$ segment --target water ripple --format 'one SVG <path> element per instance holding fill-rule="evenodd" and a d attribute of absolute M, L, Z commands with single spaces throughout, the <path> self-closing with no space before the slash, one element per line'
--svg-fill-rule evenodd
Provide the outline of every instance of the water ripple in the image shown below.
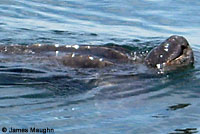
<path fill-rule="evenodd" d="M 198 133 L 200 129 L 198 125 L 200 123 L 199 108 L 200 104 L 199 100 L 200 94 L 199 85 L 200 75 L 200 52 L 200 42 L 199 38 L 200 32 L 199 26 L 200 18 L 200 2 L 180 0 L 176 1 L 166 0 L 120 0 L 122 1 L 106 0 L 99 1 L 89 0 L 47 0 L 43 1 L 39 0 L 0 0 L 0 45 L 5 45 L 18 44 L 22 45 L 39 44 L 49 44 L 70 45 L 74 44 L 87 45 L 122 46 L 132 51 L 142 54 L 161 43 L 166 38 L 173 34 L 179 34 L 186 37 L 194 50 L 195 59 L 195 63 L 194 67 L 173 72 L 161 75 L 141 65 L 121 65 L 105 69 L 74 69 L 61 66 L 54 61 L 49 61 L 43 60 L 40 63 L 37 58 L 30 60 L 31 58 L 9 56 L 7 57 L 0 56 L 1 60 L 0 67 L 0 126 L 22 128 L 29 128 L 34 126 L 42 128 L 51 127 L 55 129 L 55 133 L 106 133 L 145 133 L 153 134 L 168 133 Z"/>

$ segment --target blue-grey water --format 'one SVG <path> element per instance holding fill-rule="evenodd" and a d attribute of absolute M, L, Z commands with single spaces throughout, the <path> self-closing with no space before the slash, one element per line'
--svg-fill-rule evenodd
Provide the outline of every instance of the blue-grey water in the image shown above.
<path fill-rule="evenodd" d="M 1 54 L 0 73 L 0 132 L 3 133 L 1 128 L 7 128 L 7 134 L 10 128 L 24 129 L 28 129 L 32 127 L 41 128 L 54 128 L 54 133 L 79 134 L 160 134 L 185 134 L 200 133 L 200 41 L 200 1 L 189 0 L 102 0 L 100 1 L 90 0 L 0 0 L 0 45 L 28 45 L 35 44 L 64 45 L 68 44 L 89 45 L 101 45 L 116 44 L 122 46 L 128 46 L 132 51 L 143 52 L 152 48 L 160 43 L 165 39 L 174 34 L 181 35 L 186 37 L 194 51 L 195 61 L 194 67 L 184 69 L 165 74 L 159 74 L 151 71 L 141 65 L 122 65 L 114 67 L 102 69 L 76 69 L 62 66 L 44 60 L 30 62 L 27 58 L 22 56 L 12 61 L 12 56 L 7 60 Z"/>

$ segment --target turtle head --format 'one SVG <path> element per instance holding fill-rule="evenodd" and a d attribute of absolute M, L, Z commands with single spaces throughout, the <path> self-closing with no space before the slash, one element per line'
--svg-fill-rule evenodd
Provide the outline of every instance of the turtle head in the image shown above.
<path fill-rule="evenodd" d="M 145 59 L 145 61 L 148 66 L 160 68 L 163 67 L 181 67 L 189 65 L 191 65 L 194 63 L 194 59 L 193 52 L 188 42 L 185 38 L 181 36 L 173 35 L 167 39 L 158 46 L 149 52 L 149 53 Z"/>

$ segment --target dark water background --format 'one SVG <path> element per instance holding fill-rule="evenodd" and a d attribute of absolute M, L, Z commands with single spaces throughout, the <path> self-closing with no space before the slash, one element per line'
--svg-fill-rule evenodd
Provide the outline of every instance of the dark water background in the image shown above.
<path fill-rule="evenodd" d="M 37 43 L 55 45 L 75 44 L 104 45 L 110 43 L 121 45 L 128 45 L 132 50 L 142 52 L 154 47 L 172 34 L 182 35 L 188 39 L 194 51 L 195 59 L 194 67 L 176 71 L 172 73 L 161 75 L 150 71 L 141 65 L 125 65 L 103 69 L 75 69 L 59 66 L 53 66 L 52 63 L 24 63 L 22 58 L 18 61 L 4 62 L 0 63 L 0 127 L 27 128 L 33 127 L 44 128 L 53 128 L 55 133 L 78 134 L 119 134 L 165 134 L 169 133 L 178 134 L 200 133 L 200 57 L 200 2 L 192 0 L 179 0 L 175 1 L 169 0 L 104 0 L 98 1 L 90 0 L 0 0 L 0 45 L 10 45 L 14 44 L 27 45 Z"/>

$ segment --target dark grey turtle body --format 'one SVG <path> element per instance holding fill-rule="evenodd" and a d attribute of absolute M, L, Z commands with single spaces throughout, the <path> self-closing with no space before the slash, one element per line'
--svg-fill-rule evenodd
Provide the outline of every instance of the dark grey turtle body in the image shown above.
<path fill-rule="evenodd" d="M 18 55 L 33 55 L 38 57 L 43 56 L 50 57 L 55 59 L 61 62 L 63 65 L 72 67 L 83 68 L 102 68 L 108 66 L 113 65 L 116 63 L 124 63 L 130 61 L 129 57 L 124 51 L 124 53 L 118 50 L 112 48 L 100 46 L 88 46 L 68 45 L 64 46 L 52 45 L 46 45 L 37 44 L 33 45 L 25 46 L 20 45 L 6 46 L 0 46 L 0 52 L 4 54 L 11 55 L 11 54 Z M 126 49 L 120 48 L 120 50 L 127 51 Z"/>
<path fill-rule="evenodd" d="M 64 65 L 72 67 L 89 68 L 100 68 L 116 64 L 117 63 L 136 63 L 132 56 L 128 54 L 128 50 L 122 48 L 95 46 L 88 46 L 68 45 L 64 46 L 52 45 L 45 45 L 35 44 L 37 45 L 21 46 L 23 45 L 4 46 L 0 46 L 0 52 L 4 54 L 16 54 L 23 55 L 21 54 L 32 55 L 30 54 L 37 55 L 45 55 L 48 57 L 54 57 Z M 194 59 L 192 50 L 189 45 L 187 41 L 184 37 L 180 36 L 171 36 L 157 47 L 150 51 L 144 61 L 147 66 L 154 67 L 167 66 L 183 66 L 190 65 L 194 63 Z"/>

